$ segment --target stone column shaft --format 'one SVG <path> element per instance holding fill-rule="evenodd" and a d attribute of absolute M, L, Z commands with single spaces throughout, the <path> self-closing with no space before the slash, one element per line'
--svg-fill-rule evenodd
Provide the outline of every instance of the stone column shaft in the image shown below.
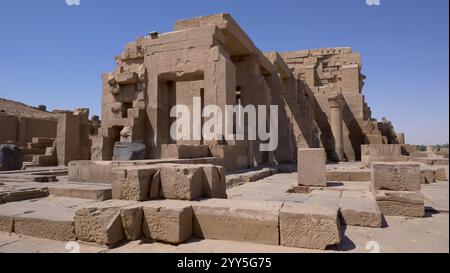
<path fill-rule="evenodd" d="M 333 96 L 329 98 L 330 108 L 330 124 L 334 139 L 335 147 L 335 160 L 340 161 L 345 161 L 344 151 L 343 130 L 342 106 L 343 101 L 340 95 L 336 95 L 338 96 Z"/>

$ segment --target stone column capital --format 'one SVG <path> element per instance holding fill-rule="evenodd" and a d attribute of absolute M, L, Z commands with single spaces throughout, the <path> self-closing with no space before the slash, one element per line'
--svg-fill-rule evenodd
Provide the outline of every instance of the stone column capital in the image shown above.
<path fill-rule="evenodd" d="M 343 100 L 342 95 L 338 94 L 334 95 L 333 95 L 328 98 L 329 103 L 331 108 L 341 108 L 343 103 Z"/>

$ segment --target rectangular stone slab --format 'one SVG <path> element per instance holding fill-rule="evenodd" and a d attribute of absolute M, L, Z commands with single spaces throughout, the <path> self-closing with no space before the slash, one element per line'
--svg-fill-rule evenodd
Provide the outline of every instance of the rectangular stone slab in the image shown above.
<path fill-rule="evenodd" d="M 66 197 L 84 199 L 88 199 L 96 201 L 104 201 L 112 199 L 112 190 L 111 185 L 106 184 L 104 185 L 99 184 L 93 185 L 82 183 L 78 184 L 72 183 L 56 183 L 54 184 L 48 185 L 48 190 L 50 195 L 60 197 Z"/>
<path fill-rule="evenodd" d="M 139 239 L 142 235 L 143 217 L 143 211 L 142 204 L 138 204 L 121 208 L 120 209 L 120 214 L 124 231 L 125 239 L 132 241 Z"/>
<path fill-rule="evenodd" d="M 194 235 L 200 238 L 248 242 L 271 245 L 279 245 L 278 213 L 282 206 L 282 202 L 270 202 L 239 200 L 211 199 L 192 203 L 194 214 Z"/>
<path fill-rule="evenodd" d="M 371 192 L 343 191 L 340 201 L 340 211 L 342 223 L 349 226 L 357 226 L 377 228 L 382 228 L 382 214 L 377 204 L 376 200 Z"/>
<path fill-rule="evenodd" d="M 126 207 L 131 206 L 136 204 L 137 202 L 117 200 L 109 200 L 109 201 L 94 203 L 84 206 L 75 212 L 75 229 L 78 240 L 89 242 L 93 242 L 104 245 L 113 245 L 119 242 L 125 238 L 124 230 L 120 213 L 120 209 Z"/>
<path fill-rule="evenodd" d="M 418 164 L 406 162 L 374 162 L 372 165 L 372 189 L 375 190 L 402 191 L 420 191 L 421 187 L 420 178 L 420 165 Z"/>
<path fill-rule="evenodd" d="M 425 202 L 423 193 L 417 192 L 413 192 L 385 191 L 376 191 L 375 196 L 379 207 L 383 214 L 389 216 L 400 216 L 419 217 L 423 217 L 425 213 L 425 207 L 424 209 Z"/>
<path fill-rule="evenodd" d="M 192 208 L 190 202 L 175 200 L 163 200 L 161 201 L 151 201 L 142 203 L 143 209 L 143 225 L 142 227 L 145 237 L 158 241 L 174 244 L 180 244 L 188 240 L 192 237 Z"/>
<path fill-rule="evenodd" d="M 76 239 L 74 224 L 74 216 L 77 208 L 88 203 L 86 200 L 69 198 L 50 197 L 45 199 L 23 201 L 10 203 L 0 206 L 0 231 L 13 232 L 24 235 L 33 237 L 64 241 L 72 241 Z"/>
<path fill-rule="evenodd" d="M 113 199 L 123 200 L 146 201 L 150 199 L 150 185 L 151 185 L 153 176 L 159 171 L 159 167 L 147 166 L 134 166 L 128 167 L 114 168 L 112 172 L 112 191 Z"/>
<path fill-rule="evenodd" d="M 327 186 L 326 167 L 325 165 L 326 161 L 325 149 L 299 149 L 298 154 L 298 172 L 299 176 L 298 184 L 306 186 Z"/>
<path fill-rule="evenodd" d="M 336 210 L 325 207 L 312 204 L 298 203 L 285 203 L 280 211 L 279 217 L 280 221 L 280 233 L 281 245 L 290 247 L 325 250 L 327 246 L 339 244 L 341 240 L 340 229 L 340 224 L 338 214 Z"/>

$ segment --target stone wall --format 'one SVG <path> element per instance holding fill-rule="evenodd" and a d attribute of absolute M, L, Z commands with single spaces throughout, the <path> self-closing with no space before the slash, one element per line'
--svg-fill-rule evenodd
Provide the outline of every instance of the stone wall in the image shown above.
<path fill-rule="evenodd" d="M 19 146 L 24 146 L 28 143 L 31 142 L 33 137 L 38 137 L 55 138 L 56 134 L 57 120 L 47 119 L 37 119 L 25 117 L 8 116 L 4 115 L 0 115 L 0 127 L 2 128 L 2 132 L 0 135 L 0 142 L 3 143 L 9 141 L 19 144 Z"/>
<path fill-rule="evenodd" d="M 361 72 L 362 67 L 360 54 L 355 52 L 350 48 L 324 48 L 320 49 L 285 52 L 280 54 L 297 79 L 303 83 L 303 88 L 310 92 L 314 95 L 314 116 L 319 132 L 320 145 L 326 149 L 329 159 L 342 160 L 337 154 L 336 134 L 333 130 L 331 122 L 332 118 L 329 97 L 341 93 L 343 100 L 341 107 L 343 138 L 343 148 L 344 160 L 361 160 L 361 145 L 368 144 L 383 143 L 383 136 L 376 122 L 372 120 L 371 111 L 362 93 L 365 77 Z"/>

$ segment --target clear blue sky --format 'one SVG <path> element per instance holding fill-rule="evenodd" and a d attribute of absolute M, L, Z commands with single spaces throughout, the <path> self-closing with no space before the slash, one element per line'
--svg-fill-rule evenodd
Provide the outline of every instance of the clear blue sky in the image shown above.
<path fill-rule="evenodd" d="M 398 132 L 406 132 L 408 142 L 430 144 L 447 143 L 449 138 L 449 0 L 381 0 L 381 6 L 367 6 L 365 0 L 278 0 L 274 1 L 254 0 L 162 0 L 82 0 L 79 7 L 68 7 L 64 0 L 2 0 L 0 5 L 0 96 L 33 105 L 46 104 L 49 109 L 73 109 L 79 107 L 89 107 L 93 115 L 101 112 L 101 86 L 100 75 L 114 68 L 114 56 L 121 52 L 126 43 L 153 30 L 161 32 L 171 31 L 174 23 L 178 19 L 223 12 L 231 13 L 262 51 L 276 50 L 280 51 L 326 47 L 349 46 L 363 54 L 363 71 L 367 76 L 365 94 L 376 118 L 388 117 L 395 125 Z"/>

